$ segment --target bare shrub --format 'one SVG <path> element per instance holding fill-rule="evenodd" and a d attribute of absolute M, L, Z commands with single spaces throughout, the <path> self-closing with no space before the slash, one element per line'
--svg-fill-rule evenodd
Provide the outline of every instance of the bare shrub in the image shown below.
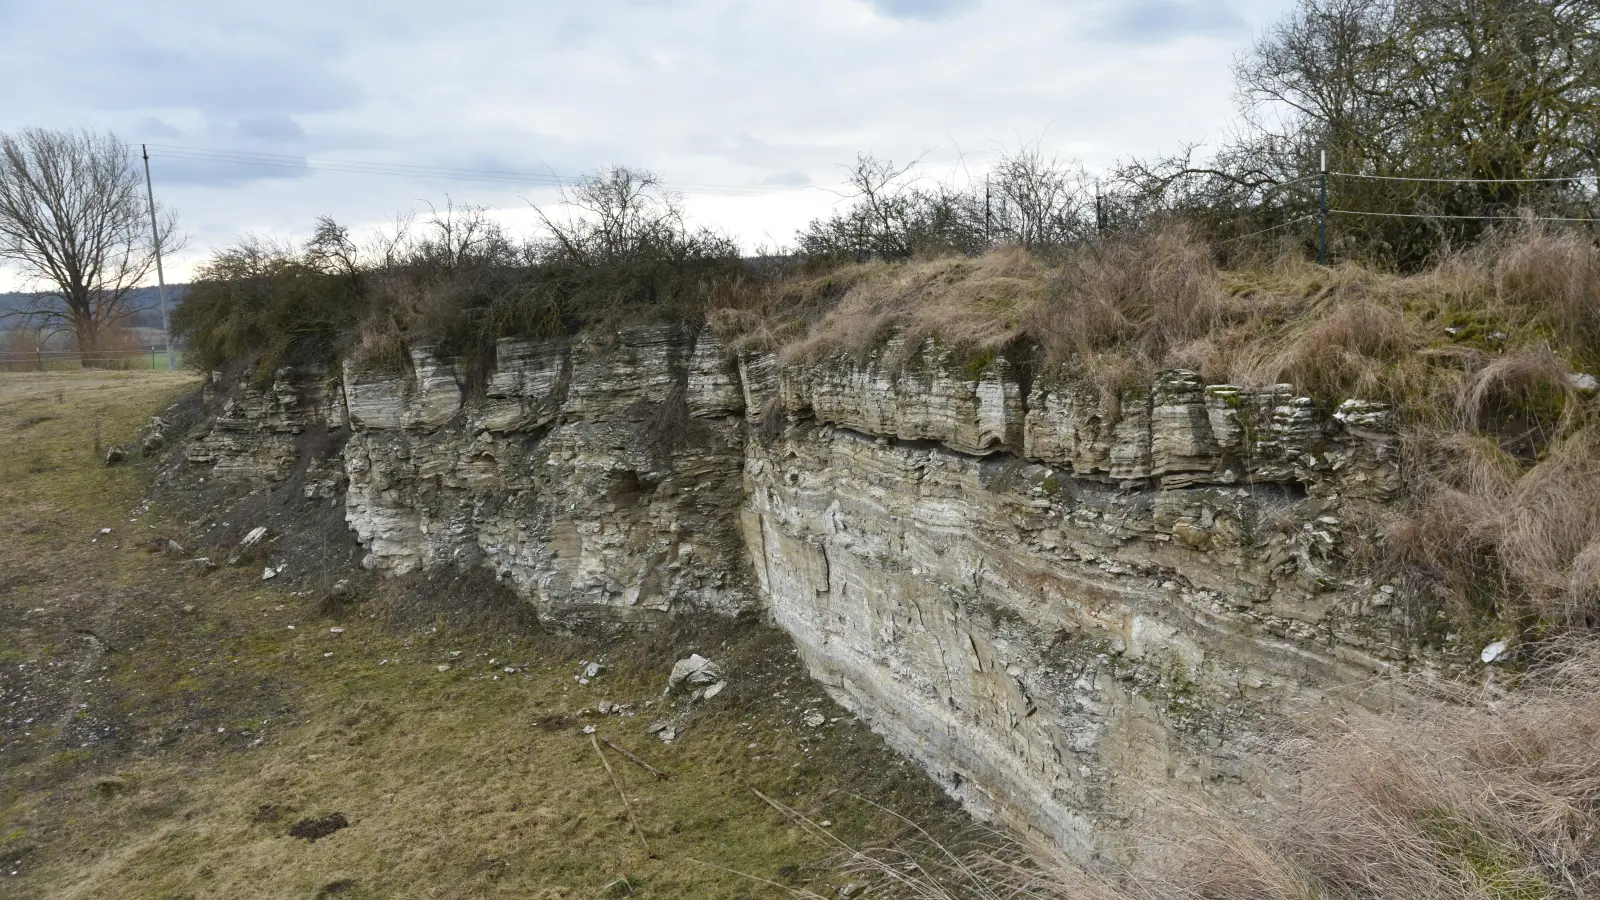
<path fill-rule="evenodd" d="M 658 456 L 667 455 L 691 439 L 696 431 L 696 423 L 691 414 L 687 401 L 687 388 L 683 380 L 674 383 L 661 403 L 643 407 L 644 421 L 639 433 L 639 444 L 648 453 Z"/>

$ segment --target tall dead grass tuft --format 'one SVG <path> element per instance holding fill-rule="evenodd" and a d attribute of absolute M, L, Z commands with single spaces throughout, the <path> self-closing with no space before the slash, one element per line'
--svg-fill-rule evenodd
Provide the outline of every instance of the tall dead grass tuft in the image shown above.
<path fill-rule="evenodd" d="M 1590 550 L 1600 532 L 1600 433 L 1588 425 L 1551 444 L 1542 459 L 1530 466 L 1507 450 L 1498 436 L 1456 432 L 1437 437 L 1425 472 L 1415 487 L 1411 515 L 1390 527 L 1390 550 L 1398 560 L 1420 568 L 1446 592 L 1446 600 L 1456 605 L 1458 620 L 1480 619 L 1485 611 L 1513 619 L 1530 612 L 1550 626 L 1586 628 L 1600 625 L 1600 596 L 1595 580 L 1600 571 L 1600 551 Z M 1481 599 L 1488 599 L 1493 609 L 1485 609 Z"/>
<path fill-rule="evenodd" d="M 1112 348 L 1147 367 L 1162 365 L 1172 348 L 1212 333 L 1236 317 L 1238 310 L 1224 290 L 1208 251 L 1185 226 L 1173 226 L 1157 231 L 1126 236 L 1077 251 L 1068 257 L 1049 294 L 1033 306 L 1027 319 L 1027 334 L 1039 343 L 1046 365 L 1072 364 Z"/>
<path fill-rule="evenodd" d="M 1361 297 L 1332 303 L 1309 323 L 1272 362 L 1272 381 L 1286 381 L 1323 399 L 1356 396 L 1377 399 L 1392 399 L 1404 394 L 1404 381 L 1395 378 L 1397 366 L 1420 346 L 1416 327 L 1397 310 Z"/>
<path fill-rule="evenodd" d="M 811 325 L 805 337 L 782 349 L 785 361 L 797 361 L 840 350 L 862 354 L 882 344 L 891 332 L 902 331 L 908 351 L 932 336 L 965 350 L 993 349 L 1009 344 L 1022 335 L 1024 314 L 1043 293 L 1047 279 L 1044 264 L 1025 251 L 1013 248 L 994 252 L 974 259 L 944 258 L 900 264 L 880 264 L 875 277 L 855 279 L 833 307 Z"/>
<path fill-rule="evenodd" d="M 919 840 L 879 850 L 851 851 L 841 864 L 848 874 L 870 876 L 886 895 L 931 900 L 1022 898 L 1121 900 L 1153 897 L 1204 900 L 1550 900 L 1593 897 L 1600 891 L 1600 737 L 1600 648 L 1570 640 L 1547 647 L 1513 689 L 1415 681 L 1416 702 L 1387 713 L 1356 712 L 1328 717 L 1279 749 L 1297 775 L 1301 791 L 1264 820 L 1238 819 L 1214 809 L 1192 809 L 1169 822 L 1181 849 L 1148 872 L 1085 873 L 1045 852 L 997 837 L 964 852 Z"/>
<path fill-rule="evenodd" d="M 1492 272 L 1500 300 L 1519 316 L 1543 326 L 1553 339 L 1578 351 L 1586 364 L 1600 363 L 1600 250 L 1591 238 L 1574 230 L 1556 231 L 1533 221 L 1497 240 L 1489 243 L 1485 249 L 1492 255 Z"/>
<path fill-rule="evenodd" d="M 1531 456 L 1554 438 L 1574 399 L 1568 376 L 1568 365 L 1545 344 L 1506 354 L 1490 362 L 1471 376 L 1465 385 L 1458 403 L 1458 413 L 1464 427 L 1499 435 L 1507 449 L 1518 448 Z"/>

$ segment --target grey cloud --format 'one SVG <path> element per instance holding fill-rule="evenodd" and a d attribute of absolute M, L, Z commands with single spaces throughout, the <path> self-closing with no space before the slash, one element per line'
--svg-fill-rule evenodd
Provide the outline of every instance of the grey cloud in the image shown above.
<path fill-rule="evenodd" d="M 1188 36 L 1207 36 L 1240 32 L 1246 28 L 1246 22 L 1230 5 L 1212 0 L 1133 0 L 1115 4 L 1113 13 L 1094 30 L 1096 36 L 1125 43 L 1157 43 Z"/>
<path fill-rule="evenodd" d="M 147 43 L 110 45 L 84 58 L 92 61 L 73 67 L 64 82 L 80 104 L 101 108 L 187 108 L 204 112 L 238 115 L 318 112 L 350 107 L 360 102 L 361 93 L 355 83 L 331 70 L 327 65 L 296 52 L 275 53 L 271 48 L 217 47 L 201 51 L 155 46 Z M 106 84 L 118 84 L 117 91 L 106 91 Z"/>
<path fill-rule="evenodd" d="M 977 5 L 977 0 L 869 0 L 871 6 L 887 17 L 899 19 L 928 20 L 943 18 L 965 10 Z"/>
<path fill-rule="evenodd" d="M 305 137 L 306 133 L 292 117 L 281 114 L 242 118 L 236 126 L 237 134 L 244 139 L 272 142 L 294 141 Z"/>
<path fill-rule="evenodd" d="M 226 160 L 189 159 L 167 154 L 160 147 L 150 150 L 153 179 L 161 186 L 173 186 L 219 188 L 232 188 L 267 182 L 297 181 L 311 176 L 311 170 L 297 166 L 296 160 L 287 159 L 276 165 L 259 165 Z M 299 157 L 298 164 L 304 165 L 304 157 Z"/>
<path fill-rule="evenodd" d="M 788 187 L 806 186 L 812 184 L 812 179 L 806 173 L 798 171 L 784 171 L 776 174 L 762 180 L 761 184 L 766 185 Z"/>
<path fill-rule="evenodd" d="M 180 130 L 158 117 L 152 116 L 146 116 L 134 124 L 134 133 L 135 137 L 163 140 L 178 138 L 182 134 Z"/>

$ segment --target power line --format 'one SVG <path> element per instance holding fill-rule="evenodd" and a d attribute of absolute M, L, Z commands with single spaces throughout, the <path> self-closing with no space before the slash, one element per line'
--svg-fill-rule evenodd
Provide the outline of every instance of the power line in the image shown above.
<path fill-rule="evenodd" d="M 1563 177 L 1495 179 L 1388 176 L 1356 173 L 1328 172 L 1330 176 L 1346 177 L 1370 180 L 1379 180 L 1438 183 L 1528 183 L 1583 182 L 1595 180 L 1595 176 L 1577 176 Z"/>
<path fill-rule="evenodd" d="M 341 159 L 319 158 L 292 155 L 151 144 L 155 156 L 186 160 L 291 169 L 484 182 L 489 183 L 561 187 L 579 184 L 583 179 L 551 172 L 541 173 L 434 166 Z M 795 186 L 779 185 L 745 186 L 663 181 L 663 186 L 694 193 L 734 196 L 754 196 L 781 191 L 817 189 L 812 185 Z"/>
<path fill-rule="evenodd" d="M 1257 231 L 1223 240 L 1219 244 L 1224 245 L 1263 234 L 1316 218 L 1318 214 L 1312 213 Z"/>
<path fill-rule="evenodd" d="M 1462 220 L 1548 221 L 1555 222 L 1583 222 L 1594 223 L 1597 219 L 1590 217 L 1547 217 L 1512 215 L 1459 215 L 1412 213 L 1394 213 L 1329 209 L 1330 214 L 1352 215 L 1397 218 L 1445 219 Z"/>

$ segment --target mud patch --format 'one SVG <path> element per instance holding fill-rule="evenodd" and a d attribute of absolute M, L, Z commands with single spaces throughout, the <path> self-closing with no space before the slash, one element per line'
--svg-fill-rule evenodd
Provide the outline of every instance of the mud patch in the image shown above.
<path fill-rule="evenodd" d="M 311 843 L 321 839 L 349 826 L 347 818 L 341 813 L 337 812 L 320 818 L 305 818 L 294 824 L 288 831 L 289 836 L 304 839 Z"/>

